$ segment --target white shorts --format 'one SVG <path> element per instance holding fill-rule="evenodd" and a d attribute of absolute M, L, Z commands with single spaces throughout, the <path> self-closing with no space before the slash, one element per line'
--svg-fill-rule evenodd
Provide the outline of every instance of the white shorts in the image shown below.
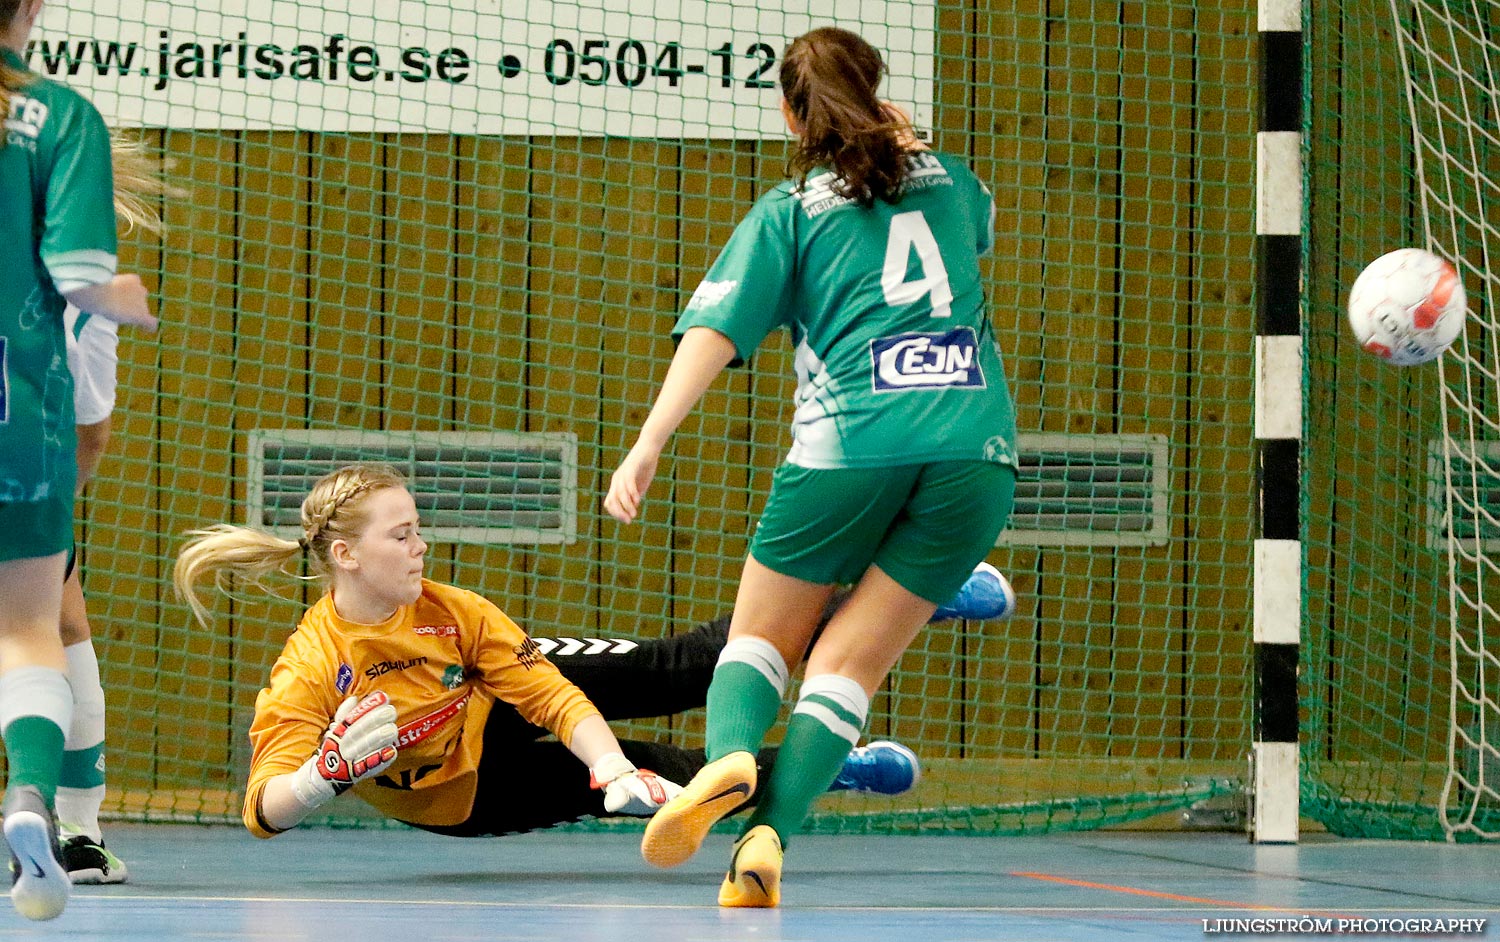
<path fill-rule="evenodd" d="M 116 400 L 119 329 L 113 321 L 94 315 L 82 316 L 77 308 L 69 305 L 65 314 L 68 362 L 75 383 L 75 422 L 80 425 L 93 425 L 108 419 L 114 410 Z"/>

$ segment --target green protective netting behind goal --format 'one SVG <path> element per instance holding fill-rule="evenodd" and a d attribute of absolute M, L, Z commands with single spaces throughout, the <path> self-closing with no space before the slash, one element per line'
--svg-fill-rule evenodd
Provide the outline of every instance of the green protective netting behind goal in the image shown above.
<path fill-rule="evenodd" d="M 1320 6 L 1312 19 L 1306 334 L 1308 388 L 1303 492 L 1307 566 L 1303 685 L 1303 810 L 1339 833 L 1364 836 L 1466 839 L 1500 835 L 1500 764 L 1495 748 L 1500 728 L 1500 666 L 1494 642 L 1495 444 L 1495 220 L 1500 217 L 1500 142 L 1495 135 L 1500 2 L 1382 2 Z M 1359 270 L 1378 256 L 1401 246 L 1423 246 L 1454 261 L 1470 301 L 1466 333 L 1439 364 L 1394 368 L 1360 350 L 1348 330 L 1344 305 Z"/>
<path fill-rule="evenodd" d="M 665 373 L 674 318 L 753 199 L 783 178 L 788 143 L 776 110 L 775 61 L 792 36 L 830 21 L 827 5 L 558 3 L 378 0 L 365 6 L 140 0 L 105 14 L 78 0 L 57 0 L 34 36 L 31 64 L 90 92 L 111 122 L 140 133 L 186 196 L 165 200 L 166 237 L 125 236 L 121 267 L 143 272 L 161 306 L 159 336 L 124 335 L 113 443 L 81 506 L 82 562 L 109 703 L 109 814 L 156 820 L 237 820 L 255 695 L 309 595 L 221 601 L 212 631 L 196 627 L 170 589 L 170 565 L 185 530 L 222 521 L 288 527 L 309 478 L 341 461 L 376 456 L 410 469 L 432 544 L 430 575 L 486 593 L 538 639 L 646 638 L 684 630 L 729 609 L 749 535 L 788 437 L 793 380 L 787 338 L 773 336 L 748 368 L 727 372 L 675 438 L 640 523 L 624 529 L 600 513 L 601 496 Z M 1009 621 L 941 623 L 921 634 L 874 701 L 868 735 L 908 743 L 925 763 L 921 786 L 901 797 L 829 796 L 813 821 L 816 828 L 1020 832 L 1169 820 L 1194 803 L 1240 792 L 1251 733 L 1251 570 L 1255 493 L 1252 417 L 1255 20 L 1214 2 L 863 2 L 838 5 L 839 24 L 864 33 L 892 62 L 887 89 L 941 149 L 965 156 L 996 196 L 998 243 L 985 268 L 989 301 L 1018 409 L 1023 466 L 1015 521 L 989 559 L 1010 576 L 1021 602 Z M 703 712 L 619 725 L 620 731 L 701 746 Z M 346 801 L 334 822 L 361 819 Z"/>

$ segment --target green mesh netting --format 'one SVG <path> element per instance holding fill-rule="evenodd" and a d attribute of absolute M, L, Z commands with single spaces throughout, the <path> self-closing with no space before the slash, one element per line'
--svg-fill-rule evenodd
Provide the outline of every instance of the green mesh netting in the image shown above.
<path fill-rule="evenodd" d="M 1500 143 L 1495 131 L 1500 3 L 1400 2 L 1319 7 L 1312 16 L 1307 337 L 1308 396 L 1304 504 L 1307 562 L 1303 741 L 1303 810 L 1340 834 L 1429 838 L 1500 836 L 1500 766 L 1494 746 L 1500 733 L 1500 665 L 1494 644 L 1495 528 L 1494 504 L 1496 420 L 1494 226 L 1500 206 Z M 1426 247 L 1455 261 L 1471 305 L 1466 335 L 1439 364 L 1397 369 L 1361 352 L 1344 324 L 1348 287 L 1365 264 L 1393 248 Z"/>
<path fill-rule="evenodd" d="M 415 471 L 424 512 L 442 512 L 430 574 L 486 593 L 538 637 L 649 637 L 683 629 L 726 610 L 771 471 L 789 442 L 790 351 L 783 336 L 719 383 L 677 436 L 642 523 L 622 530 L 598 510 L 604 488 L 666 369 L 672 320 L 753 198 L 782 178 L 787 143 L 776 113 L 775 60 L 791 37 L 829 19 L 826 5 L 765 2 L 650 4 L 375 0 L 374 4 L 139 0 L 110 13 L 82 0 L 56 0 L 35 35 L 31 64 L 90 92 L 112 123 L 139 130 L 188 196 L 165 202 L 166 237 L 126 236 L 122 267 L 143 272 L 160 302 L 160 336 L 124 338 L 114 444 L 82 506 L 83 563 L 109 700 L 110 813 L 153 819 L 237 818 L 254 697 L 307 597 L 223 603 L 213 631 L 193 627 L 167 579 L 183 530 L 219 521 L 283 524 L 307 475 L 353 455 L 386 454 Z M 867 2 L 838 4 L 839 20 L 888 52 L 890 92 L 944 150 L 965 155 L 996 195 L 998 243 L 988 264 L 989 296 L 1023 430 L 1025 521 L 990 556 L 1018 589 L 1021 610 L 1007 622 L 941 624 L 919 637 L 873 705 L 870 734 L 909 743 L 925 761 L 923 785 L 903 798 L 833 797 L 819 809 L 816 827 L 1007 832 L 1093 827 L 1149 818 L 1238 786 L 1250 735 L 1254 104 L 1254 16 L 1211 2 Z M 701 713 L 622 726 L 625 731 L 701 744 Z"/>

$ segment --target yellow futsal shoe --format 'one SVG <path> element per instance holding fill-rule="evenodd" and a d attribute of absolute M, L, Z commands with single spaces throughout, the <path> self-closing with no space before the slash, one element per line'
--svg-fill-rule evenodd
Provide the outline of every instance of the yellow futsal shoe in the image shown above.
<path fill-rule="evenodd" d="M 641 845 L 642 857 L 656 867 L 668 868 L 680 865 L 695 853 L 715 823 L 745 804 L 755 789 L 757 778 L 755 759 L 752 753 L 742 751 L 729 754 L 703 767 L 673 800 L 662 806 L 648 822 Z"/>
<path fill-rule="evenodd" d="M 773 908 L 779 906 L 783 849 L 776 831 L 768 825 L 759 825 L 747 832 L 735 845 L 729 869 L 719 891 L 718 902 L 721 907 Z"/>

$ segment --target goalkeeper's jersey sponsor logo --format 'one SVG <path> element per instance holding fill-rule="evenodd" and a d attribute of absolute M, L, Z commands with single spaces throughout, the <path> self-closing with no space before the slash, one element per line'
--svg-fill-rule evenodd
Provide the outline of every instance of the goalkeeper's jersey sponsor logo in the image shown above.
<path fill-rule="evenodd" d="M 397 748 L 402 749 L 428 738 L 460 714 L 471 696 L 471 692 L 465 692 L 460 698 L 426 715 L 399 727 L 398 731 Z"/>
<path fill-rule="evenodd" d="M 920 388 L 985 388 L 986 384 L 982 369 L 976 360 L 977 340 L 974 328 L 960 327 L 943 333 L 906 333 L 872 340 L 870 346 L 874 391 L 879 392 L 903 391 Z"/>
<path fill-rule="evenodd" d="M 514 647 L 514 653 L 519 664 L 528 670 L 545 659 L 544 655 L 540 646 L 535 640 L 527 636 L 521 644 Z"/>
<path fill-rule="evenodd" d="M 335 685 L 338 692 L 341 694 L 347 693 L 353 681 L 354 677 L 352 668 L 346 663 L 341 663 L 338 668 Z"/>
<path fill-rule="evenodd" d="M 413 633 L 419 636 L 447 637 L 459 637 L 459 625 L 447 624 L 449 625 L 418 625 L 413 628 Z"/>
<path fill-rule="evenodd" d="M 426 664 L 428 659 L 425 655 L 402 660 L 383 660 L 376 662 L 365 669 L 364 673 L 366 677 L 373 679 L 392 672 L 403 672 L 413 667 Z"/>

